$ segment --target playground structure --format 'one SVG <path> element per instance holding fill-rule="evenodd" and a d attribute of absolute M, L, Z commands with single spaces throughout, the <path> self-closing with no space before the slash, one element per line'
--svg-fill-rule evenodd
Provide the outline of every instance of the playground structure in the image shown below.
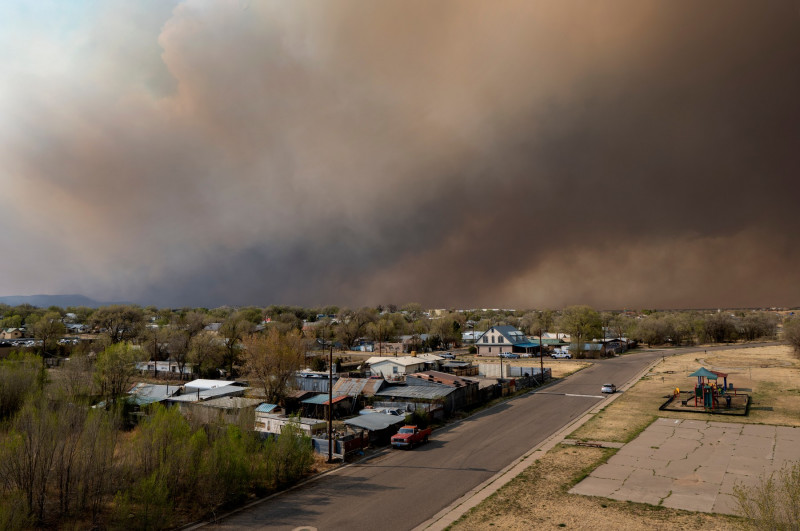
<path fill-rule="evenodd" d="M 693 390 L 687 393 L 682 393 L 677 387 L 670 398 L 661 406 L 660 410 L 696 412 L 701 409 L 701 412 L 721 414 L 746 415 L 748 411 L 749 395 L 741 393 L 727 380 L 728 374 L 710 370 L 702 367 L 688 376 L 697 378 Z"/>
<path fill-rule="evenodd" d="M 702 367 L 688 376 L 693 377 L 697 377 L 697 382 L 694 389 L 694 405 L 698 408 L 698 401 L 705 410 L 712 410 L 720 408 L 720 399 L 724 399 L 726 403 L 726 408 L 730 410 L 732 399 L 732 394 L 735 395 L 736 391 L 732 384 L 728 387 L 727 374 L 708 370 Z M 718 379 L 723 377 L 723 382 L 722 386 L 718 386 Z"/>

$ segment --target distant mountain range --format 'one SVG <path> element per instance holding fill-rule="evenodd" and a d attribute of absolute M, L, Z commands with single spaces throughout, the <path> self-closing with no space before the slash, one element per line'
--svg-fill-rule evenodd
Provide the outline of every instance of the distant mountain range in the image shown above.
<path fill-rule="evenodd" d="M 7 304 L 11 306 L 15 306 L 23 304 L 28 304 L 42 308 L 53 306 L 64 308 L 71 306 L 84 306 L 94 308 L 119 303 L 107 302 L 100 302 L 79 294 L 74 294 L 70 295 L 40 295 L 18 296 L 0 296 L 0 303 Z"/>

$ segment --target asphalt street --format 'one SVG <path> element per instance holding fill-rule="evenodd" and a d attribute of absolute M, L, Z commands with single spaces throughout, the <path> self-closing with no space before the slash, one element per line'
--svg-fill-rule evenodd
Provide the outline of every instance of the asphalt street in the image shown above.
<path fill-rule="evenodd" d="M 410 451 L 391 450 L 364 462 L 346 466 L 297 488 L 270 498 L 230 516 L 205 529 L 276 529 L 315 528 L 319 530 L 370 530 L 379 527 L 388 531 L 404 531 L 414 528 L 475 487 L 490 478 L 534 447 L 606 398 L 600 392 L 602 383 L 613 383 L 620 387 L 633 378 L 655 360 L 673 352 L 667 351 L 648 351 L 605 360 L 596 360 L 593 365 L 557 383 L 510 400 L 435 432 L 429 443 Z"/>

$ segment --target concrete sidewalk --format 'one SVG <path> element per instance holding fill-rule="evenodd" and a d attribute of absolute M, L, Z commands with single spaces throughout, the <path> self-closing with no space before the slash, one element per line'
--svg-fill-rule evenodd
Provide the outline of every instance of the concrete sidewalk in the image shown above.
<path fill-rule="evenodd" d="M 640 435 L 569 491 L 569 493 L 597 496 L 701 512 L 736 514 L 736 501 L 732 495 L 735 484 L 748 486 L 757 484 L 761 478 L 800 458 L 800 428 L 660 418 Z"/>

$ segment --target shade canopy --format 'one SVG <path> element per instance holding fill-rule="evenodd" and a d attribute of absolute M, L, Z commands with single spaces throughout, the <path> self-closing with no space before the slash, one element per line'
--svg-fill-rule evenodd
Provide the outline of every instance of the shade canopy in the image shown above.
<path fill-rule="evenodd" d="M 709 379 L 716 380 L 717 378 L 717 374 L 702 367 L 689 375 L 689 377 L 704 377 Z"/>

